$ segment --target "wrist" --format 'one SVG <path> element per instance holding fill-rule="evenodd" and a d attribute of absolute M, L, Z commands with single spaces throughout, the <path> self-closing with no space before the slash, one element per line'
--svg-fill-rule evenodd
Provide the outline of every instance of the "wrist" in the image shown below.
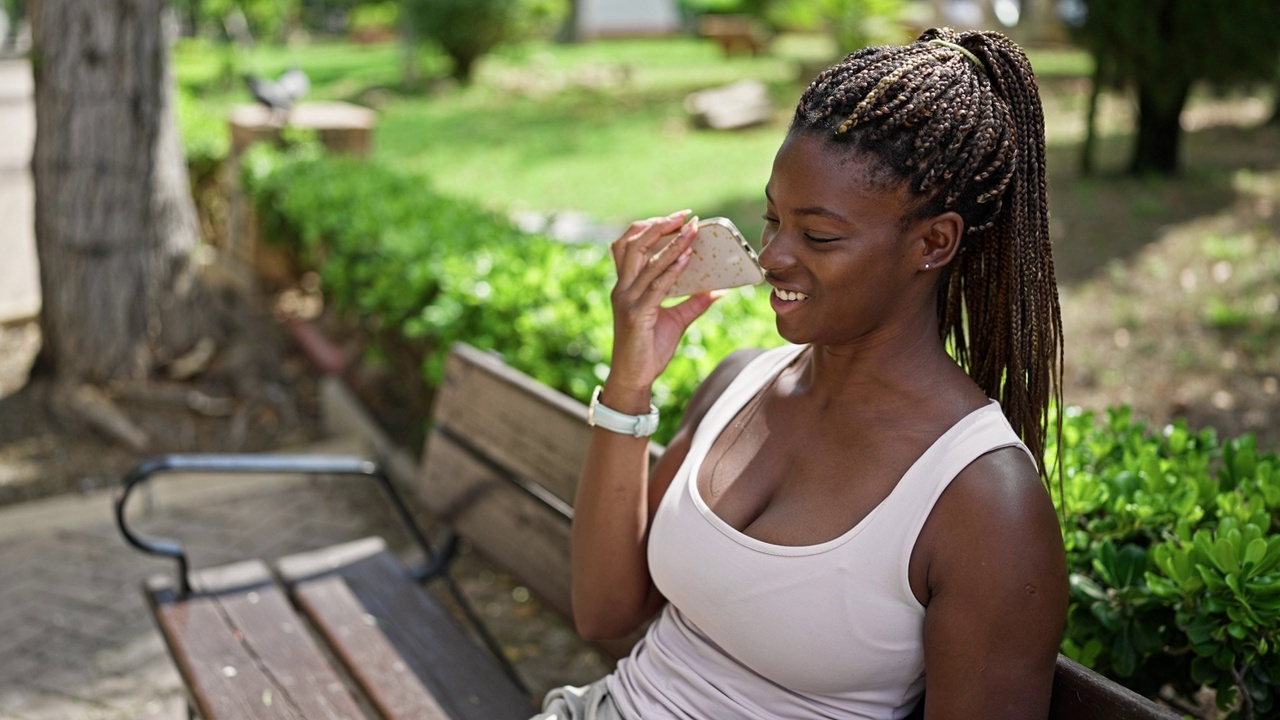
<path fill-rule="evenodd" d="M 648 404 L 644 412 L 634 413 L 626 412 L 610 406 L 602 400 L 602 387 L 597 385 L 588 408 L 587 421 L 589 425 L 607 430 L 611 432 L 638 438 L 644 438 L 650 436 L 658 429 L 659 413 L 655 406 Z"/>
<path fill-rule="evenodd" d="M 651 406 L 652 392 L 651 386 L 627 386 L 620 383 L 612 383 L 605 381 L 599 396 L 599 401 L 610 408 L 619 412 L 638 415 L 649 412 Z"/>

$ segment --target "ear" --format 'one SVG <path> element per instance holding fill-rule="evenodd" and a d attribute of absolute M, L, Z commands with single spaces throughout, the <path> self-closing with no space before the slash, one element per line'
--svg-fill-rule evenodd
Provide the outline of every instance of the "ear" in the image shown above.
<path fill-rule="evenodd" d="M 913 233 L 913 254 L 921 270 L 930 271 L 939 269 L 951 262 L 958 250 L 964 236 L 965 226 L 963 218 L 955 211 L 948 211 L 938 215 L 923 219 L 916 224 Z"/>

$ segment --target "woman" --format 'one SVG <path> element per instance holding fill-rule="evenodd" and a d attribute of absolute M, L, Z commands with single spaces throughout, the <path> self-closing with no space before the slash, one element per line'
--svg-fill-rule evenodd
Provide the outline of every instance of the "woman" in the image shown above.
<path fill-rule="evenodd" d="M 1016 45 L 996 33 L 931 30 L 909 46 L 864 49 L 819 75 L 801 98 L 769 179 L 760 261 L 770 282 L 778 332 L 791 345 L 764 352 L 741 351 L 725 359 L 696 392 L 660 464 L 649 474 L 645 440 L 612 421 L 596 429 L 577 495 L 573 542 L 575 621 L 587 638 L 624 637 L 658 615 L 637 647 L 610 676 L 586 688 L 553 690 L 540 717 L 661 718 L 903 718 L 923 700 L 926 720 L 1045 718 L 1066 604 L 1066 574 L 1061 539 L 1042 461 L 1050 400 L 1060 395 L 1061 330 L 1048 233 L 1042 113 L 1030 65 Z M 707 293 L 665 309 L 660 300 L 685 266 L 696 221 L 683 212 L 633 224 L 611 249 L 619 274 L 614 294 L 615 340 L 611 373 L 594 403 L 599 418 L 649 414 L 651 385 L 667 365 L 685 328 L 715 300 Z M 677 228 L 681 232 L 650 262 L 645 254 Z"/>

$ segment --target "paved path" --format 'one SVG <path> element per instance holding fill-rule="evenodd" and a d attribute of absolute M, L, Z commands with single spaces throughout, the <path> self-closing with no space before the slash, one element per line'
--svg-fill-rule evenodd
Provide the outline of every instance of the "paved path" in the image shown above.
<path fill-rule="evenodd" d="M 111 496 L 102 494 L 19 504 L 0 510 L 0 720 L 132 720 L 140 718 L 185 719 L 186 713 L 180 682 L 145 607 L 140 584 L 152 574 L 173 572 L 170 563 L 142 555 L 123 543 L 114 525 Z M 183 538 L 196 568 L 251 557 L 268 558 L 380 533 L 395 547 L 404 547 L 404 537 L 373 483 L 347 478 L 314 480 L 278 477 L 221 478 L 167 475 L 149 499 L 141 496 L 130 514 L 146 534 Z M 327 452 L 360 452 L 357 442 L 342 439 L 312 449 Z"/>
<path fill-rule="evenodd" d="M 36 316 L 41 305 L 34 237 L 34 195 L 30 172 L 30 161 L 35 135 L 35 117 L 31 71 L 29 63 L 22 59 L 0 60 L 0 325 Z"/>

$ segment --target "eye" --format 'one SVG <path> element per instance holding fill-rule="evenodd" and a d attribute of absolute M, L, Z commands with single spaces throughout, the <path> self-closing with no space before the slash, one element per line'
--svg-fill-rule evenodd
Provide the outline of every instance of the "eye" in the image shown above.
<path fill-rule="evenodd" d="M 762 218 L 768 225 L 773 226 L 778 224 L 778 219 L 766 213 L 767 214 L 762 215 Z"/>
<path fill-rule="evenodd" d="M 806 233 L 805 237 L 808 241 L 819 244 L 830 243 L 841 239 L 838 237 L 821 237 Z"/>

